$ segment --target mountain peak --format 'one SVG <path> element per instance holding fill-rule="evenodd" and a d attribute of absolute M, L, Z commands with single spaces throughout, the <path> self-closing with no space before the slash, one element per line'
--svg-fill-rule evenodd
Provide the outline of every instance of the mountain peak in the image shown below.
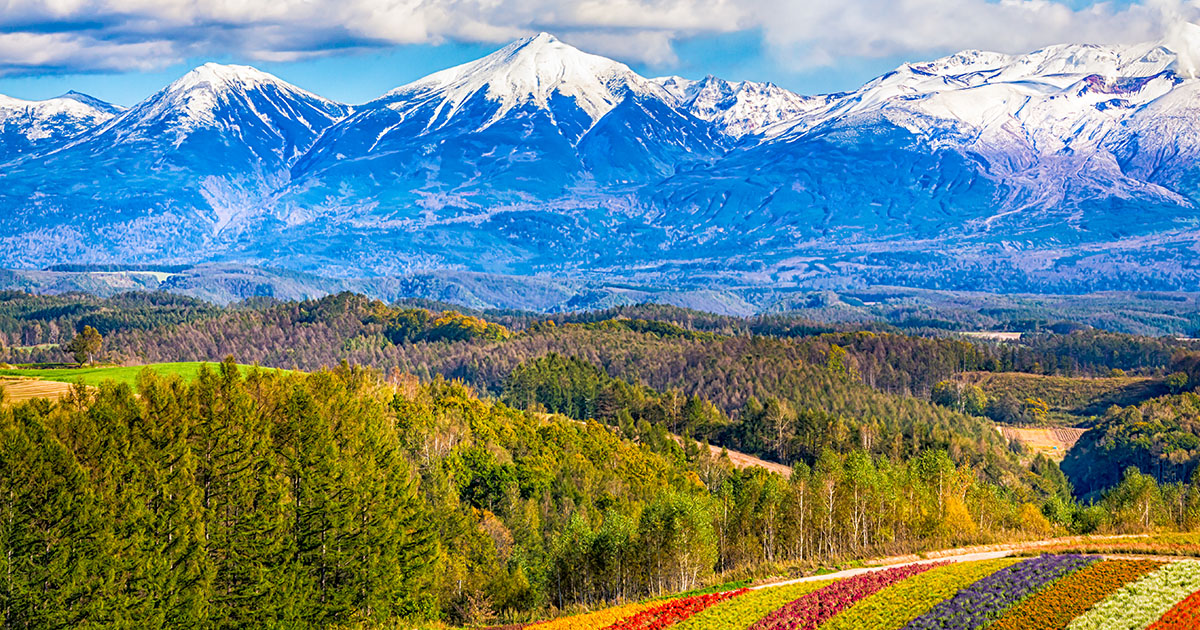
<path fill-rule="evenodd" d="M 217 88 L 226 89 L 232 87 L 252 87 L 262 84 L 284 84 L 283 81 L 272 75 L 249 66 L 241 65 L 227 65 L 208 62 L 193 69 L 169 86 L 168 91 L 185 91 L 198 88 Z"/>
<path fill-rule="evenodd" d="M 99 99 L 90 95 L 73 90 L 71 90 L 55 98 L 54 100 L 65 100 L 77 102 L 102 112 L 110 114 L 119 114 L 124 108 Z"/>
<path fill-rule="evenodd" d="M 571 98 L 594 121 L 610 110 L 631 90 L 657 89 L 623 64 L 607 58 L 582 52 L 546 32 L 519 40 L 483 58 L 438 72 L 388 93 L 385 98 L 400 96 L 443 100 L 440 108 L 451 114 L 473 96 L 480 94 L 500 105 L 497 117 L 518 106 L 530 103 L 546 109 L 552 96 L 559 95 Z"/>

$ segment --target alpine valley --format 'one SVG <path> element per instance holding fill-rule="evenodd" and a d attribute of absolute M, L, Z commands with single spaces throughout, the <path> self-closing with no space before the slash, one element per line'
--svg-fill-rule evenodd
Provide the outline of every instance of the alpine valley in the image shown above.
<path fill-rule="evenodd" d="M 1188 289 L 1200 282 L 1200 78 L 1200 27 L 1192 25 L 1164 41 L 1124 47 L 1061 45 L 1018 56 L 968 50 L 933 62 L 906 64 L 852 92 L 805 97 L 766 83 L 642 77 L 621 63 L 580 51 L 545 33 L 523 39 L 477 61 L 443 70 L 356 107 L 333 102 L 249 67 L 204 64 L 128 110 L 75 93 L 39 103 L 0 97 L 0 266 L 24 272 L 65 264 L 147 269 L 207 265 L 269 268 L 334 279 L 398 278 L 431 273 L 484 273 L 537 279 L 549 277 L 711 290 L 795 287 L 834 289 L 887 285 L 932 289 L 1051 292 Z"/>

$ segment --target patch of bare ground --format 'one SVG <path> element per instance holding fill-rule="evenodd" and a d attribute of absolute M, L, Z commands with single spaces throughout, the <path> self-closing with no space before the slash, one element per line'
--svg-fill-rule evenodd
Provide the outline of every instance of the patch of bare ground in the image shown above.
<path fill-rule="evenodd" d="M 1065 456 L 1067 451 L 1074 446 L 1086 429 L 1073 427 L 1028 428 L 1003 425 L 998 425 L 997 430 L 1009 441 L 1016 440 L 1035 453 L 1041 453 L 1054 460 L 1061 461 Z"/>
<path fill-rule="evenodd" d="M 68 383 L 31 379 L 0 377 L 0 385 L 6 392 L 5 401 L 10 404 L 22 402 L 37 398 L 50 398 L 57 399 L 66 395 L 70 390 L 72 385 Z"/>

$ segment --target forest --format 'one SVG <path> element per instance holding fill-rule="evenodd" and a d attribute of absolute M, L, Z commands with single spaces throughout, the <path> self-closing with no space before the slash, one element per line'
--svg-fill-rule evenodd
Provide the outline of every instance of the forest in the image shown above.
<path fill-rule="evenodd" d="M 768 575 L 798 574 L 854 559 L 1064 534 L 1187 531 L 1200 527 L 1200 487 L 1192 483 L 1200 448 L 1197 349 L 1188 340 L 1131 336 L 1083 327 L 1028 333 L 1014 343 L 808 321 L 800 314 L 737 319 L 659 306 L 549 316 L 509 312 L 469 312 L 436 302 L 384 303 L 348 293 L 305 302 L 257 301 L 224 307 L 163 295 L 35 296 L 13 292 L 0 296 L 0 361 L 15 366 L 70 365 L 69 341 L 88 326 L 104 336 L 100 362 L 149 366 L 134 385 L 77 386 L 66 397 L 0 405 L 0 618 L 5 626 L 304 627 L 514 623 Z M 1078 419 L 1087 430 L 1062 463 L 1005 440 L 997 430 L 998 392 L 948 386 L 969 374 L 1007 374 L 1027 379 L 1110 379 L 1116 373 L 1151 382 L 1145 397 Z M 192 381 L 154 373 L 154 362 L 212 360 Z M 722 448 L 784 464 L 789 474 L 735 465 Z M 282 370 L 239 370 L 234 361 Z M 1003 422 L 1046 422 L 1017 414 Z"/>

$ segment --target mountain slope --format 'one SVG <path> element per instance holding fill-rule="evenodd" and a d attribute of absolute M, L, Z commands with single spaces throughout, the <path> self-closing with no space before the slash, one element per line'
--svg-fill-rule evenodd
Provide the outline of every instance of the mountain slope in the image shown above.
<path fill-rule="evenodd" d="M 969 50 L 931 62 L 906 64 L 851 92 L 805 97 L 765 83 L 642 77 L 623 64 L 580 51 L 545 33 L 523 39 L 479 60 L 435 73 L 354 109 L 326 100 L 248 67 L 204 65 L 128 111 L 101 113 L 86 131 L 60 134 L 64 141 L 29 146 L 0 173 L 0 208 L 15 218 L 0 229 L 0 265 L 30 266 L 56 262 L 147 261 L 249 263 L 338 276 L 403 274 L 440 269 L 499 273 L 592 275 L 701 288 L 756 284 L 840 287 L 882 283 L 936 288 L 1077 291 L 1193 288 L 1200 275 L 1194 251 L 1200 241 L 1200 82 L 1190 61 L 1200 49 L 1200 27 L 1188 26 L 1164 42 L 1117 47 L 1064 44 L 1018 56 Z"/>
<path fill-rule="evenodd" d="M 260 213 L 272 189 L 286 181 L 286 170 L 326 127 L 349 112 L 348 108 L 299 89 L 251 67 L 204 64 L 128 110 L 48 151 L 16 163 L 0 174 L 0 205 L 15 216 L 0 240 L 8 260 L 17 255 L 34 264 L 61 261 L 63 256 L 89 261 L 170 260 L 193 259 L 220 246 L 215 237 Z"/>
<path fill-rule="evenodd" d="M 31 151 L 55 146 L 72 137 L 110 119 L 121 112 L 121 108 L 80 93 L 69 92 L 59 97 L 40 101 L 27 101 L 0 95 L 0 162 L 4 162 Z"/>

